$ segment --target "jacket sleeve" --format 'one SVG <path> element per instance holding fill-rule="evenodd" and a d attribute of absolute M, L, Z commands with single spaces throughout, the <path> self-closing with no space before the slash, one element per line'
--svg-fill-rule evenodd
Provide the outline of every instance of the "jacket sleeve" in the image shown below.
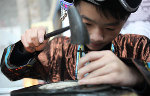
<path fill-rule="evenodd" d="M 144 78 L 144 82 L 140 84 L 138 84 L 135 86 L 131 87 L 133 90 L 141 96 L 149 96 L 150 94 L 150 90 L 149 92 L 150 88 L 150 70 L 146 67 L 144 66 L 147 66 L 147 63 L 144 61 L 138 59 L 128 58 L 120 58 L 126 65 L 133 68 L 139 72 L 139 74 L 141 74 Z"/>
<path fill-rule="evenodd" d="M 149 94 L 150 96 L 150 90 L 149 92 L 150 88 L 150 73 L 149 62 L 147 62 L 137 59 L 132 59 L 133 64 L 134 64 L 139 71 L 143 76 L 145 80 L 145 82 L 144 82 L 142 90 L 140 89 L 142 88 L 135 88 L 135 89 L 138 93 L 144 95 L 142 94 L 146 95 Z"/>
<path fill-rule="evenodd" d="M 1 61 L 1 70 L 6 77 L 12 81 L 14 81 L 24 78 L 30 78 L 41 79 L 45 79 L 43 75 L 45 74 L 42 75 L 40 74 L 44 72 L 44 68 L 43 67 L 37 58 L 37 54 L 41 53 L 40 52 L 32 53 L 28 53 L 28 52 L 24 50 L 23 44 L 22 44 L 21 41 L 20 41 L 16 43 L 11 45 L 4 49 L 4 50 Z M 40 72 L 36 66 L 41 67 Z"/>
<path fill-rule="evenodd" d="M 142 35 L 130 34 L 123 35 L 121 34 L 115 39 L 114 43 L 116 52 L 117 56 L 121 58 L 125 58 L 129 60 L 124 60 L 125 64 L 129 64 L 134 66 L 133 67 L 137 69 L 139 72 L 139 74 L 142 74 L 143 78 L 144 76 L 145 81 L 143 85 L 144 86 L 137 87 L 137 85 L 134 89 L 139 93 L 150 93 L 150 64 L 149 60 L 150 62 L 150 42 L 149 38 L 146 37 Z M 118 50 L 120 51 L 117 51 Z M 129 62 L 130 61 L 132 62 Z"/>

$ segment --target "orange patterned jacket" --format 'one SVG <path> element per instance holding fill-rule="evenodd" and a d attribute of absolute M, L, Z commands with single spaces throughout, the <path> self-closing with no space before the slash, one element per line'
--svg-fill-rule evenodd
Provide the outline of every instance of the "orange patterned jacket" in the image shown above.
<path fill-rule="evenodd" d="M 18 42 L 7 47 L 4 51 L 1 61 L 1 69 L 4 74 L 11 80 L 13 81 L 18 80 L 24 78 L 31 78 L 42 79 L 42 80 L 54 82 L 66 80 L 75 80 L 75 73 L 76 61 L 78 45 L 74 45 L 70 43 L 70 39 L 69 38 L 60 36 L 61 37 L 56 37 L 52 40 L 49 43 L 45 49 L 41 52 L 37 52 L 33 54 L 22 51 L 23 47 L 22 43 Z M 136 67 L 143 75 L 148 84 L 150 85 L 150 65 L 148 61 L 150 61 L 150 40 L 146 37 L 144 36 L 131 34 L 123 35 L 119 34 L 110 44 L 111 45 L 113 45 L 113 51 L 115 55 L 122 59 L 125 63 L 129 63 L 128 66 L 132 65 Z M 111 46 L 107 45 L 103 50 L 111 50 Z M 38 53 L 39 55 L 36 54 Z"/>

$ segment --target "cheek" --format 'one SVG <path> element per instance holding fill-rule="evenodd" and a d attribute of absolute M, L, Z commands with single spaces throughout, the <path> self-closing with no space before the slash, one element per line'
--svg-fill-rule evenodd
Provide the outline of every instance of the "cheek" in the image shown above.
<path fill-rule="evenodd" d="M 89 35 L 94 34 L 100 33 L 99 32 L 99 28 L 98 30 L 97 26 L 91 25 L 92 26 L 87 26 L 87 28 Z"/>
<path fill-rule="evenodd" d="M 104 40 L 109 42 L 113 40 L 119 35 L 120 31 L 118 30 L 116 30 L 112 32 L 104 32 Z"/>
<path fill-rule="evenodd" d="M 92 30 L 89 28 L 87 28 L 87 30 L 90 36 L 92 34 Z"/>
<path fill-rule="evenodd" d="M 91 28 L 87 26 L 86 26 L 89 36 L 93 33 L 92 30 L 92 28 Z"/>
<path fill-rule="evenodd" d="M 118 29 L 114 32 L 114 37 L 117 37 L 120 33 L 121 29 L 120 28 Z"/>

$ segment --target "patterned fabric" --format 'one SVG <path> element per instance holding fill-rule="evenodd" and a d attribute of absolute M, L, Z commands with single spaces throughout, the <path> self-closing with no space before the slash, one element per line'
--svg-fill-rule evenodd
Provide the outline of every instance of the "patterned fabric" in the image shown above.
<path fill-rule="evenodd" d="M 66 37 L 57 37 L 50 41 L 45 50 L 41 52 L 38 56 L 38 58 L 36 57 L 29 58 L 32 59 L 34 58 L 34 60 L 32 60 L 25 65 L 29 65 L 28 64 L 32 65 L 33 66 L 29 66 L 19 67 L 15 69 L 8 69 L 8 67 L 6 65 L 5 58 L 7 54 L 7 47 L 4 51 L 2 59 L 2 72 L 11 80 L 18 80 L 26 77 L 31 78 L 42 79 L 46 81 L 56 82 L 62 80 L 60 81 L 67 80 L 75 80 L 76 59 L 77 57 L 78 45 L 74 45 L 70 43 L 70 39 Z M 148 58 L 150 54 L 150 49 L 149 45 L 150 43 L 148 38 L 140 35 L 122 35 L 120 34 L 119 36 L 115 38 L 112 42 L 114 53 L 115 54 L 120 58 L 125 58 L 130 59 L 128 58 L 139 59 L 145 61 L 145 62 L 150 61 Z M 7 58 L 8 66 L 9 65 L 14 65 L 15 63 L 13 64 L 9 62 L 8 61 L 10 61 L 12 57 L 11 56 L 16 49 L 20 49 L 16 46 L 9 52 L 11 52 L 9 58 Z M 19 53 L 20 52 L 16 53 L 19 54 Z M 145 66 L 144 63 L 143 66 Z M 111 50 L 111 45 L 110 48 Z M 32 64 L 29 63 L 34 63 Z"/>

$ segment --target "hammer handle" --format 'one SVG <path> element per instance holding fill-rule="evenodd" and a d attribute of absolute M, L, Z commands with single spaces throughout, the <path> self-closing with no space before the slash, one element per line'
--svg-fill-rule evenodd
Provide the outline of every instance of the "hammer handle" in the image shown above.
<path fill-rule="evenodd" d="M 44 37 L 45 40 L 51 37 L 62 33 L 70 29 L 70 26 L 68 26 L 63 28 L 62 28 L 54 31 L 50 33 L 45 34 Z"/>

